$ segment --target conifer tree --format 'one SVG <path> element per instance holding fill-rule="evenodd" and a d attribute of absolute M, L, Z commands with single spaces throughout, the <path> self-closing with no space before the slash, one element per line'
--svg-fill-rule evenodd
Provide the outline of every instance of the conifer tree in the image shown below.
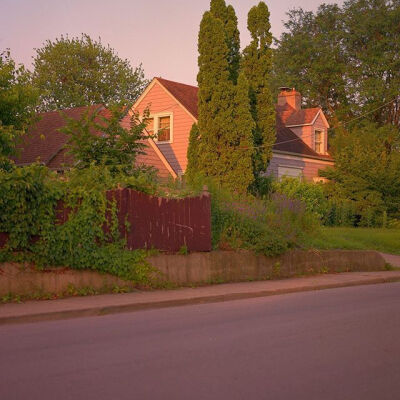
<path fill-rule="evenodd" d="M 229 51 L 225 38 L 224 24 L 219 18 L 215 18 L 211 12 L 206 12 L 203 16 L 200 26 L 198 49 L 199 47 L 199 71 L 198 75 L 199 93 L 199 104 L 198 133 L 192 128 L 191 141 L 188 151 L 188 167 L 189 177 L 195 170 L 202 175 L 214 177 L 219 183 L 232 190 L 245 193 L 253 178 L 251 163 L 251 133 L 253 123 L 249 107 L 247 81 L 243 75 L 240 79 L 240 84 L 236 87 L 230 79 L 230 69 L 227 55 Z"/>
<path fill-rule="evenodd" d="M 233 191 L 240 193 L 245 194 L 254 180 L 252 169 L 252 155 L 253 151 L 252 138 L 252 132 L 255 125 L 250 110 L 249 99 L 248 95 L 249 91 L 249 84 L 243 72 L 239 74 L 235 93 L 233 122 L 232 127 L 226 140 L 229 153 L 228 163 L 226 166 L 226 171 L 222 180 L 226 187 Z"/>
<path fill-rule="evenodd" d="M 229 78 L 228 49 L 226 44 L 223 23 L 220 19 L 216 18 L 209 12 L 205 12 L 200 25 L 198 47 L 199 53 L 198 62 L 199 66 L 198 81 L 199 88 L 198 101 L 198 109 L 199 113 L 198 126 L 201 137 L 199 145 L 199 172 L 206 176 L 219 176 L 224 169 L 223 162 L 225 150 L 222 146 L 222 140 L 229 130 L 232 122 L 233 90 L 233 85 Z"/>
<path fill-rule="evenodd" d="M 230 77 L 232 82 L 236 84 L 239 72 L 240 64 L 240 34 L 238 28 L 238 23 L 236 14 L 234 8 L 230 5 L 227 6 L 225 0 L 211 0 L 210 7 L 210 11 L 214 17 L 219 19 L 224 23 L 225 38 L 228 49 L 228 58 Z"/>
<path fill-rule="evenodd" d="M 188 164 L 186 170 L 185 175 L 188 181 L 188 182 L 192 182 L 194 178 L 199 171 L 199 164 L 198 160 L 199 156 L 199 131 L 198 126 L 195 122 L 192 126 L 189 137 L 189 144 L 187 152 L 187 156 Z"/>
<path fill-rule="evenodd" d="M 253 154 L 253 171 L 256 181 L 259 177 L 261 172 L 266 170 L 268 163 L 272 156 L 272 146 L 276 140 L 275 125 L 275 107 L 271 93 L 269 79 L 271 74 L 272 64 L 272 49 L 271 51 L 272 35 L 270 32 L 269 11 L 267 5 L 261 1 L 258 5 L 251 8 L 248 14 L 248 29 L 251 33 L 252 41 L 243 51 L 242 68 L 250 84 L 249 95 L 252 115 L 255 122 L 255 127 L 253 131 L 253 143 L 255 147 Z"/>

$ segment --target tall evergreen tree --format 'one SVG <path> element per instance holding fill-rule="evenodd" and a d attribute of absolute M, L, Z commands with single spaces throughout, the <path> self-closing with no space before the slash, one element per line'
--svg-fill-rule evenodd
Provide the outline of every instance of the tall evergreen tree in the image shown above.
<path fill-rule="evenodd" d="M 206 12 L 203 16 L 200 26 L 198 49 L 199 47 L 199 71 L 198 75 L 199 93 L 199 117 L 198 121 L 199 139 L 194 141 L 196 133 L 193 127 L 188 153 L 189 157 L 188 173 L 196 169 L 201 175 L 215 177 L 219 183 L 232 190 L 244 193 L 252 182 L 251 161 L 251 143 L 249 143 L 249 133 L 252 128 L 252 120 L 249 108 L 248 97 L 248 87 L 245 78 L 241 77 L 238 87 L 234 85 L 230 78 L 230 68 L 227 55 L 229 51 L 225 38 L 225 31 L 223 21 L 213 16 L 212 12 Z"/>
<path fill-rule="evenodd" d="M 194 177 L 196 176 L 199 171 L 199 164 L 198 160 L 199 156 L 199 131 L 198 126 L 195 122 L 192 126 L 189 137 L 189 144 L 187 152 L 187 156 L 188 164 L 185 173 L 186 179 L 187 177 L 188 182 L 192 182 Z"/>
<path fill-rule="evenodd" d="M 219 19 L 223 22 L 224 26 L 226 43 L 228 48 L 228 58 L 230 77 L 232 81 L 236 84 L 239 72 L 240 64 L 240 34 L 238 28 L 238 23 L 236 14 L 234 8 L 230 5 L 227 6 L 225 0 L 211 0 L 210 7 L 210 11 L 214 17 Z"/>
<path fill-rule="evenodd" d="M 252 169 L 252 156 L 253 152 L 252 137 L 252 132 L 255 125 L 251 114 L 248 94 L 249 92 L 249 84 L 243 72 L 239 74 L 235 92 L 232 129 L 229 131 L 229 135 L 226 139 L 229 153 L 228 164 L 226 164 L 226 171 L 222 178 L 222 182 L 231 190 L 240 193 L 246 193 L 250 186 L 254 180 Z"/>
<path fill-rule="evenodd" d="M 229 78 L 228 49 L 225 39 L 224 26 L 221 20 L 213 16 L 210 12 L 205 12 L 200 25 L 198 47 L 199 53 L 198 62 L 199 66 L 198 81 L 199 88 L 198 107 L 199 112 L 198 125 L 201 138 L 199 146 L 199 158 L 200 172 L 207 176 L 219 176 L 223 170 L 223 160 L 225 151 L 221 144 L 223 136 L 228 132 L 231 126 L 233 85 Z"/>
<path fill-rule="evenodd" d="M 255 124 L 253 131 L 253 143 L 255 147 L 253 154 L 253 173 L 256 180 L 258 180 L 261 172 L 266 170 L 268 163 L 272 156 L 272 146 L 276 140 L 275 125 L 275 107 L 270 88 L 270 78 L 272 67 L 272 52 L 271 48 L 272 38 L 269 19 L 270 14 L 267 5 L 261 1 L 258 5 L 251 8 L 248 14 L 248 28 L 251 34 L 252 40 L 250 44 L 244 49 L 242 63 L 242 68 L 250 85 L 249 92 L 251 111 Z"/>

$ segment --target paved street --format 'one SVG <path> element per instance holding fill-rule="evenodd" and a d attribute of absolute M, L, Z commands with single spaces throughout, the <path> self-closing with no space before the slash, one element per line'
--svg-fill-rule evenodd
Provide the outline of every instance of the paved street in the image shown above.
<path fill-rule="evenodd" d="M 400 283 L 385 284 L 307 292 L 218 303 L 177 307 L 98 317 L 5 326 L 0 326 L 0 399 L 5 400 L 122 399 L 297 399 L 338 399 L 342 400 L 399 399 L 400 389 Z"/>

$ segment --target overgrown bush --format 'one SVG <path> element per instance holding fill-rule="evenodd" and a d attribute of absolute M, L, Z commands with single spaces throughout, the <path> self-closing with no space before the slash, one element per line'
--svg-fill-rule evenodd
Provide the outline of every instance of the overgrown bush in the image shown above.
<path fill-rule="evenodd" d="M 328 211 L 328 203 L 324 191 L 323 184 L 319 184 L 311 183 L 287 177 L 285 177 L 280 180 L 273 183 L 273 191 L 284 195 L 291 199 L 298 199 L 304 203 L 307 211 L 314 213 L 321 221 Z"/>
<path fill-rule="evenodd" d="M 92 166 L 78 172 L 74 170 L 61 179 L 40 164 L 23 168 L 16 168 L 10 173 L 0 172 L 0 232 L 9 232 L 9 239 L 5 247 L 0 250 L 0 260 L 34 261 L 38 266 L 67 266 L 78 269 L 91 269 L 101 272 L 114 274 L 124 279 L 131 280 L 142 284 L 148 281 L 151 268 L 146 261 L 146 252 L 142 250 L 129 251 L 124 249 L 125 241 L 119 237 L 116 204 L 106 200 L 106 190 L 121 186 L 129 187 L 152 194 L 156 192 L 154 182 L 139 170 L 135 176 L 124 177 L 111 174 L 107 168 L 100 166 Z M 67 222 L 55 225 L 57 201 L 61 201 L 71 211 Z M 109 227 L 109 233 L 105 233 L 103 228 L 106 223 Z"/>
<path fill-rule="evenodd" d="M 386 227 L 388 224 L 386 211 L 379 197 L 370 192 L 366 192 L 364 196 L 358 192 L 357 198 L 353 197 L 344 198 L 341 192 L 336 192 L 337 186 L 331 183 L 323 184 L 302 181 L 298 179 L 288 178 L 284 178 L 273 183 L 273 189 L 275 193 L 281 193 L 291 199 L 297 199 L 301 201 L 305 204 L 306 210 L 311 212 L 318 217 L 322 224 L 327 226 L 380 227 Z"/>
<path fill-rule="evenodd" d="M 287 249 L 302 246 L 303 238 L 305 234 L 318 228 L 319 224 L 317 218 L 305 208 L 301 201 L 289 199 L 282 195 L 276 195 L 268 198 L 258 199 L 252 196 L 239 196 L 224 189 L 211 180 L 200 180 L 202 184 L 206 183 L 211 193 L 212 205 L 212 238 L 213 248 L 228 249 L 248 249 L 268 256 L 272 256 L 284 253 Z"/>

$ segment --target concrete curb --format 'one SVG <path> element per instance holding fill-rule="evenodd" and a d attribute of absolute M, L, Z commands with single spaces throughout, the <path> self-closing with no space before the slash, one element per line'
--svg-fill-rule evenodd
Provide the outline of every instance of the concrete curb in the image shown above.
<path fill-rule="evenodd" d="M 152 301 L 134 302 L 127 304 L 105 305 L 85 308 L 35 313 L 19 315 L 0 316 L 0 325 L 35 322 L 97 316 L 102 316 L 106 315 L 152 309 L 156 309 L 168 307 L 220 302 L 278 295 L 327 289 L 377 284 L 387 283 L 400 282 L 400 275 L 396 276 L 380 277 L 367 277 L 352 281 L 348 281 L 320 284 L 315 284 L 293 287 L 251 291 L 215 294 L 200 296 L 195 295 L 191 297 Z"/>

